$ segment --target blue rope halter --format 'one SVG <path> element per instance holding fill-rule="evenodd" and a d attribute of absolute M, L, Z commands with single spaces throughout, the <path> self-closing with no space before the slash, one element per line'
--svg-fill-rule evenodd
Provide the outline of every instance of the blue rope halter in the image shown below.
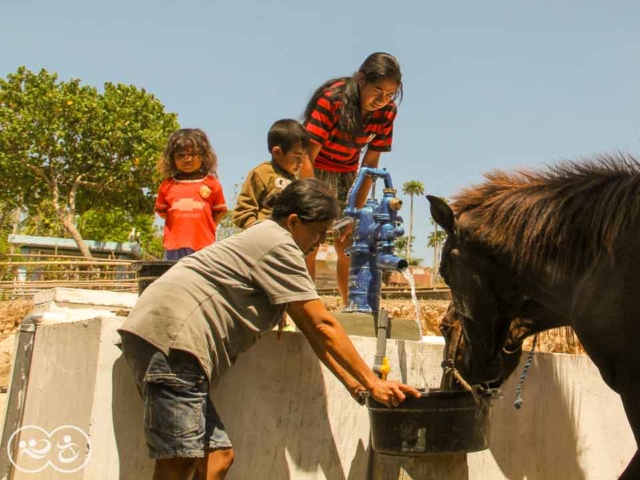
<path fill-rule="evenodd" d="M 532 363 L 534 352 L 537 344 L 538 336 L 539 335 L 535 335 L 533 340 L 532 347 L 529 353 L 527 360 L 525 364 L 517 386 L 516 391 L 516 398 L 514 402 L 515 409 L 520 409 L 523 403 L 522 394 L 522 389 L 524 381 L 528 373 L 528 371 Z"/>

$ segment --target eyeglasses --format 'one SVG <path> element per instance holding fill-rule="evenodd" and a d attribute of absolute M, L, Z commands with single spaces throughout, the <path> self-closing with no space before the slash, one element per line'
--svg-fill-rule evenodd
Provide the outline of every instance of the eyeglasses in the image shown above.
<path fill-rule="evenodd" d="M 200 157 L 201 153 L 181 152 L 179 152 L 174 154 L 174 158 L 179 161 L 184 160 L 188 158 L 193 158 Z"/>

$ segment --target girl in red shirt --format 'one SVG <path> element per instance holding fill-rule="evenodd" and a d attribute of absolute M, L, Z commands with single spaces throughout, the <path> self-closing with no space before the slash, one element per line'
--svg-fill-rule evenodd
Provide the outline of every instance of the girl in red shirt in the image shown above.
<path fill-rule="evenodd" d="M 397 112 L 395 101 L 402 97 L 402 76 L 399 64 L 395 57 L 387 53 L 379 52 L 370 55 L 353 76 L 331 79 L 319 87 L 308 102 L 304 115 L 304 123 L 310 137 L 308 156 L 303 162 L 300 177 L 316 177 L 328 184 L 340 200 L 342 208 L 346 207 L 347 195 L 356 177 L 360 161 L 360 153 L 364 150 L 362 165 L 377 168 L 381 154 L 392 149 L 393 125 Z M 337 266 L 337 277 L 338 285 L 345 307 L 348 300 L 349 257 L 345 256 L 344 251 L 350 241 L 350 229 L 345 229 L 342 235 L 334 237 L 334 245 L 338 257 Z M 371 187 L 371 179 L 366 177 L 357 196 L 356 207 L 363 207 Z M 315 278 L 315 254 L 307 256 L 307 266 L 312 277 Z"/>
<path fill-rule="evenodd" d="M 217 225 L 227 211 L 222 186 L 217 178 L 217 158 L 205 133 L 199 129 L 180 129 L 172 134 L 158 164 L 158 169 L 165 180 L 160 185 L 154 211 L 165 220 L 163 244 L 165 260 L 178 260 L 215 242 Z"/>

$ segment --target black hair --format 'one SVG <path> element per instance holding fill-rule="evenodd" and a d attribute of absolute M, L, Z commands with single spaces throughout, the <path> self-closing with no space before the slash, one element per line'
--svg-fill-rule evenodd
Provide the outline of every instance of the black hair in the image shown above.
<path fill-rule="evenodd" d="M 158 162 L 157 168 L 159 172 L 164 179 L 177 175 L 179 171 L 176 166 L 174 156 L 176 153 L 188 150 L 192 150 L 196 153 L 200 154 L 202 159 L 201 171 L 217 176 L 217 157 L 204 131 L 196 128 L 184 128 L 173 132 L 169 139 L 164 151 Z"/>
<path fill-rule="evenodd" d="M 279 146 L 285 154 L 299 144 L 306 151 L 309 145 L 309 137 L 307 131 L 301 123 L 293 119 L 282 119 L 275 122 L 271 127 L 268 133 L 268 147 L 270 154 L 275 147 Z"/>
<path fill-rule="evenodd" d="M 306 178 L 293 181 L 281 191 L 269 197 L 266 202 L 266 206 L 272 208 L 271 219 L 277 222 L 284 220 L 292 214 L 296 214 L 303 223 L 321 222 L 338 218 L 340 211 L 340 205 L 335 195 L 324 182 L 314 178 Z"/>
<path fill-rule="evenodd" d="M 343 101 L 339 111 L 338 127 L 350 139 L 362 133 L 363 122 L 361 112 L 359 79 L 363 80 L 365 84 L 373 83 L 383 78 L 388 78 L 397 82 L 398 86 L 393 100 L 401 101 L 403 94 L 402 75 L 399 63 L 393 55 L 382 52 L 377 52 L 368 56 L 362 64 L 357 72 L 350 77 L 342 77 L 329 80 L 320 86 L 311 97 L 305 109 L 303 122 L 308 123 L 320 97 L 335 84 L 339 83 L 332 93 Z"/>

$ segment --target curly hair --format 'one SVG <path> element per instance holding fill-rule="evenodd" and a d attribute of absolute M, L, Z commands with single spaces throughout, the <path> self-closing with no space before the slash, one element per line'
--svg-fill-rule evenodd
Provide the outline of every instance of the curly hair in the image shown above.
<path fill-rule="evenodd" d="M 204 131 L 200 129 L 185 128 L 173 132 L 158 162 L 157 169 L 163 179 L 173 177 L 179 173 L 175 163 L 174 155 L 179 152 L 191 150 L 200 154 L 202 159 L 202 163 L 201 172 L 211 174 L 217 177 L 217 157 Z"/>

